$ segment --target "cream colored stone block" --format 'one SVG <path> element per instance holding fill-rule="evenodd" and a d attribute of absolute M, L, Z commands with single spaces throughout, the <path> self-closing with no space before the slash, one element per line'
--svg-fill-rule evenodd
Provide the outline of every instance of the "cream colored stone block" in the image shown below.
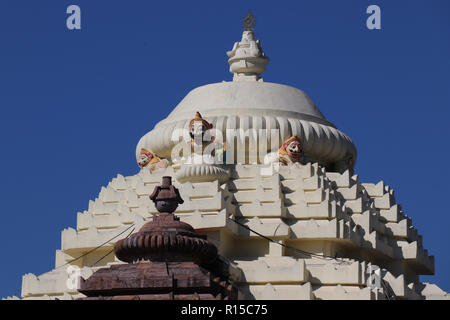
<path fill-rule="evenodd" d="M 138 174 L 138 175 L 142 180 L 145 184 L 150 184 L 148 183 L 155 184 L 160 184 L 163 176 L 170 176 L 174 177 L 175 173 L 172 167 L 170 166 L 163 170 L 157 170 L 152 172 L 147 168 L 141 169 L 141 170 Z"/>
<path fill-rule="evenodd" d="M 182 194 L 185 201 L 189 199 L 201 198 L 214 197 L 219 191 L 219 184 L 217 180 L 212 182 L 204 182 L 196 183 L 186 182 L 177 186 L 179 188 L 180 194 Z"/>
<path fill-rule="evenodd" d="M 116 203 L 103 203 L 101 200 L 97 199 L 94 201 L 90 201 L 88 210 L 91 214 L 96 215 L 107 215 L 112 214 L 112 213 L 115 209 L 117 205 Z"/>
<path fill-rule="evenodd" d="M 138 175 L 130 176 L 125 177 L 125 178 L 128 188 L 126 189 L 131 190 L 135 189 L 138 182 L 142 181 L 142 178 L 137 174 Z"/>
<path fill-rule="evenodd" d="M 339 284 L 344 285 L 359 285 L 361 286 L 366 285 L 367 278 L 366 273 L 366 263 L 361 263 L 357 261 L 352 262 L 328 261 L 325 260 L 321 263 L 307 263 L 306 267 L 310 275 L 310 281 L 313 285 L 318 284 L 335 285 Z"/>
<path fill-rule="evenodd" d="M 450 300 L 450 295 L 438 287 L 437 285 L 428 283 L 423 283 L 423 288 L 421 291 L 421 295 L 424 296 L 426 300 Z"/>
<path fill-rule="evenodd" d="M 280 257 L 284 255 L 285 253 L 285 247 L 281 246 L 280 244 L 284 243 L 283 242 L 282 240 L 274 240 L 274 242 L 269 242 L 269 253 L 265 256 L 276 257 Z"/>
<path fill-rule="evenodd" d="M 125 179 L 123 175 L 118 174 L 116 178 L 115 178 L 110 182 L 108 186 L 109 186 L 115 190 L 116 191 L 123 190 L 127 190 L 129 186 L 128 185 L 127 181 Z"/>
<path fill-rule="evenodd" d="M 270 237 L 288 237 L 290 232 L 288 225 L 278 218 L 261 218 L 256 217 L 249 220 L 247 219 L 237 219 L 240 223 L 246 225 L 251 229 L 265 236 Z M 235 222 L 227 220 L 227 224 L 228 228 L 238 236 L 253 237 L 258 237 L 258 235 L 248 230 L 243 227 L 238 225 Z"/>
<path fill-rule="evenodd" d="M 281 183 L 282 188 L 284 193 L 286 193 L 288 194 L 297 190 L 304 190 L 304 186 L 303 179 L 301 178 L 299 179 L 287 180 L 283 180 Z"/>
<path fill-rule="evenodd" d="M 76 258 L 73 256 L 68 254 L 61 250 L 56 250 L 55 257 L 55 268 L 57 268 L 64 265 L 70 261 L 74 260 Z"/>
<path fill-rule="evenodd" d="M 147 197 L 152 194 L 153 191 L 156 184 L 144 184 L 144 182 L 140 182 L 136 185 L 136 189 L 135 190 L 137 195 L 140 196 L 145 196 Z"/>
<path fill-rule="evenodd" d="M 238 179 L 230 180 L 227 184 L 230 190 L 236 191 L 245 190 L 256 190 L 258 186 L 262 186 L 266 189 L 274 189 L 279 188 L 280 184 L 280 179 L 278 174 L 274 173 L 274 174 L 268 177 L 263 177 L 258 175 L 253 178 Z"/>
<path fill-rule="evenodd" d="M 360 288 L 356 286 L 346 286 L 338 285 L 336 286 L 323 286 L 319 287 L 313 291 L 314 295 L 317 299 L 324 300 L 385 300 L 384 295 L 380 293 L 377 289 L 371 289 L 367 287 L 363 288 Z"/>
<path fill-rule="evenodd" d="M 305 191 L 304 190 L 305 200 L 308 204 L 312 204 L 316 203 L 316 204 L 320 203 L 327 198 L 329 198 L 327 196 L 328 190 L 318 189 L 314 191 Z"/>
<path fill-rule="evenodd" d="M 308 216 L 308 206 L 306 202 L 302 200 L 298 200 L 298 202 L 294 204 L 290 205 L 286 207 L 286 217 L 291 218 L 301 219 L 310 218 L 312 218 Z M 328 212 L 324 212 L 319 210 L 319 214 L 323 217 L 328 217 Z"/>
<path fill-rule="evenodd" d="M 350 209 L 352 213 L 361 213 L 364 211 L 363 208 L 363 200 L 362 198 L 358 198 L 355 200 L 347 200 L 345 203 L 346 208 Z"/>
<path fill-rule="evenodd" d="M 392 222 L 386 223 L 386 228 L 388 228 L 389 232 L 389 234 L 395 237 L 397 237 L 407 239 L 410 241 L 416 241 L 417 239 L 417 231 L 411 227 L 411 220 L 406 218 L 398 222 Z"/>
<path fill-rule="evenodd" d="M 147 219 L 153 216 L 153 214 L 155 214 L 158 212 L 157 211 L 154 207 L 150 206 L 139 206 L 141 207 L 131 209 L 131 215 L 133 219 L 132 221 L 122 222 L 125 223 L 134 222 L 136 221 L 136 217 L 141 217 L 139 218 Z M 125 219 L 128 220 L 130 219 Z"/>
<path fill-rule="evenodd" d="M 255 180 L 257 179 L 250 178 L 248 179 L 238 179 L 232 180 L 228 182 L 229 190 L 233 191 L 233 192 L 237 191 L 252 190 L 256 190 L 256 187 L 262 182 Z"/>
<path fill-rule="evenodd" d="M 246 165 L 236 165 L 232 175 L 232 178 L 237 178 L 242 179 L 249 178 L 253 178 L 259 175 L 260 175 L 260 170 L 262 166 Z"/>
<path fill-rule="evenodd" d="M 404 216 L 405 215 L 401 214 L 400 208 L 398 204 L 396 204 L 391 207 L 392 208 L 386 209 L 381 209 L 380 211 L 380 215 L 385 218 L 388 222 L 397 222 L 404 218 Z"/>
<path fill-rule="evenodd" d="M 279 200 L 272 203 L 263 203 L 256 200 L 254 203 L 248 204 L 244 204 L 240 205 L 236 212 L 236 216 L 241 217 L 286 217 L 286 209 L 282 201 L 278 199 Z"/>
<path fill-rule="evenodd" d="M 134 208 L 139 207 L 138 199 L 138 195 L 134 191 L 130 190 L 128 190 L 124 192 L 124 198 L 126 202 L 126 205 L 130 208 Z"/>
<path fill-rule="evenodd" d="M 150 200 L 149 196 L 143 195 L 145 196 L 139 196 L 137 201 L 138 205 L 138 208 L 146 208 L 151 211 L 153 212 L 152 209 L 156 210 L 153 201 Z M 135 208 L 130 208 L 133 209 Z"/>
<path fill-rule="evenodd" d="M 279 283 L 303 283 L 308 281 L 308 275 L 305 268 L 305 264 L 303 260 L 290 257 L 269 257 L 260 257 L 254 260 L 249 261 L 247 260 L 232 260 L 242 272 L 239 278 L 235 279 L 238 283 L 244 282 L 250 284 L 261 284 L 270 283 L 274 284 Z"/>
<path fill-rule="evenodd" d="M 374 249 L 392 258 L 396 257 L 395 256 L 394 250 L 389 244 L 386 238 L 382 235 L 376 231 L 372 231 L 374 232 L 368 233 L 368 232 L 364 234 L 364 238 L 363 245 L 364 248 Z"/>
<path fill-rule="evenodd" d="M 370 183 L 362 183 L 362 185 L 365 189 L 369 195 L 369 196 L 374 197 L 381 197 L 384 195 L 385 191 L 385 186 L 383 181 L 381 181 L 376 184 Z"/>
<path fill-rule="evenodd" d="M 118 208 L 119 218 L 120 223 L 123 224 L 127 224 L 134 223 L 136 218 L 134 214 L 127 208 Z M 144 218 L 146 218 L 150 216 L 150 215 L 147 210 L 143 216 L 143 214 L 139 214 Z"/>
<path fill-rule="evenodd" d="M 343 174 L 332 172 L 328 172 L 326 173 L 326 177 L 331 181 L 335 182 L 337 187 L 342 188 L 350 188 L 350 177 L 349 172 L 347 169 Z"/>
<path fill-rule="evenodd" d="M 313 298 L 311 287 L 311 283 L 306 283 L 302 285 L 273 285 L 269 284 L 263 285 L 257 285 L 241 286 L 239 287 L 240 293 L 238 299 L 243 300 L 308 300 L 312 300 Z"/>
<path fill-rule="evenodd" d="M 375 207 L 377 208 L 386 210 L 391 208 L 394 205 L 395 201 L 395 200 L 391 194 L 387 193 L 385 193 L 382 197 L 378 197 L 374 198 Z"/>
<path fill-rule="evenodd" d="M 99 215 L 93 216 L 93 225 L 98 229 L 103 229 L 116 228 L 120 226 L 121 224 L 117 211 L 113 214 L 109 215 Z"/>
<path fill-rule="evenodd" d="M 181 213 L 185 212 L 200 211 L 219 211 L 225 207 L 226 203 L 221 193 L 216 193 L 213 197 L 207 198 L 195 198 L 189 201 L 186 201 L 177 208 L 177 212 Z"/>
<path fill-rule="evenodd" d="M 340 218 L 340 219 L 344 217 L 341 208 L 338 207 L 336 201 L 323 200 L 321 204 L 307 204 L 303 201 L 299 201 L 297 204 L 291 205 L 286 208 L 286 217 L 300 219 L 325 219 Z"/>
<path fill-rule="evenodd" d="M 415 292 L 413 284 L 406 284 L 405 278 L 403 274 L 397 277 L 393 276 L 390 272 L 386 271 L 383 276 L 383 280 L 387 281 L 390 287 L 393 291 L 396 297 L 411 300 L 417 300 L 421 298 L 419 294 Z"/>
<path fill-rule="evenodd" d="M 405 241 L 397 241 L 398 246 L 401 248 L 401 252 L 403 259 L 411 260 L 410 263 L 413 263 L 415 268 L 421 274 L 434 274 L 434 257 L 428 255 L 428 250 L 424 249 L 420 243 L 416 241 L 409 243 Z"/>
<path fill-rule="evenodd" d="M 296 165 L 284 166 L 280 165 L 278 174 L 279 173 L 281 177 L 285 180 L 293 180 L 304 179 L 309 178 L 313 176 L 317 170 L 316 166 L 312 165 L 310 164 L 312 163 L 308 163 L 305 165 Z"/>
<path fill-rule="evenodd" d="M 417 241 L 411 242 L 413 243 L 409 243 L 406 241 L 397 241 L 398 245 L 402 248 L 402 254 L 404 259 L 417 259 L 420 254 L 420 252 L 422 248 Z"/>
<path fill-rule="evenodd" d="M 294 192 L 286 194 L 285 195 L 286 200 L 289 200 L 289 202 L 295 204 L 299 202 L 299 201 L 303 201 L 309 204 L 310 203 L 321 203 L 326 197 L 326 192 L 322 189 L 318 189 L 314 191 L 304 191 L 300 189 Z"/>
<path fill-rule="evenodd" d="M 308 191 L 312 191 L 323 187 L 323 176 L 314 175 L 313 177 L 303 179 L 303 189 Z"/>
<path fill-rule="evenodd" d="M 312 163 L 308 162 L 307 164 L 303 165 L 295 166 L 291 166 L 291 170 L 296 174 L 300 176 L 304 179 L 305 179 L 309 178 L 318 173 L 318 164 L 316 163 Z"/>
<path fill-rule="evenodd" d="M 358 215 L 352 215 L 352 219 L 355 223 L 363 228 L 365 232 L 372 233 L 373 231 L 377 231 L 384 234 L 386 233 L 386 228 L 384 224 L 379 221 L 378 215 L 367 210 L 363 213 Z"/>
<path fill-rule="evenodd" d="M 350 229 L 350 225 L 344 221 L 336 219 L 330 220 L 315 220 L 311 219 L 306 221 L 302 220 L 299 220 L 293 223 L 290 227 L 293 237 L 300 239 L 316 239 L 331 238 L 342 239 L 349 238 Z"/>
<path fill-rule="evenodd" d="M 95 248 L 101 244 L 106 242 L 119 234 L 131 226 L 123 226 L 113 229 L 90 229 L 77 232 L 71 228 L 64 229 L 61 235 L 62 240 L 61 245 L 62 250 L 76 249 L 85 248 Z M 137 230 L 143 225 L 144 221 L 142 217 L 136 216 L 135 230 Z M 109 242 L 108 245 L 112 246 L 117 240 L 126 236 L 128 231 L 117 237 Z M 131 231 L 131 227 L 129 230 Z"/>
<path fill-rule="evenodd" d="M 274 202 L 280 200 L 280 195 L 279 190 L 275 189 L 276 190 L 269 190 L 265 191 L 262 186 L 258 186 L 256 190 L 243 191 L 239 191 L 233 194 L 235 200 L 239 203 L 264 202 Z"/>
<path fill-rule="evenodd" d="M 98 199 L 104 203 L 116 203 L 123 199 L 123 194 L 124 193 L 115 191 L 112 187 L 109 187 L 105 188 L 103 186 L 99 195 Z"/>
<path fill-rule="evenodd" d="M 87 211 L 82 212 L 84 213 L 78 212 L 77 215 L 77 229 L 80 230 L 87 229 L 93 227 L 93 216 Z"/>
<path fill-rule="evenodd" d="M 349 188 L 338 188 L 338 192 L 342 195 L 345 200 L 356 200 L 358 195 L 358 185 L 356 184 Z"/>
<path fill-rule="evenodd" d="M 222 228 L 226 227 L 227 219 L 227 213 L 225 209 L 224 209 L 219 212 L 210 213 L 196 212 L 186 215 L 180 215 L 180 220 L 191 225 L 195 230 L 201 230 L 206 229 L 210 230 Z"/>

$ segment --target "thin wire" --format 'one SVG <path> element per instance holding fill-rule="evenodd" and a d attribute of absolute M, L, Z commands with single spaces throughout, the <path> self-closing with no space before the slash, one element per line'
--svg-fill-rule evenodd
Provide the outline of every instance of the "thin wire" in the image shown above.
<path fill-rule="evenodd" d="M 306 255 L 316 256 L 316 257 L 324 259 L 329 259 L 338 260 L 339 258 L 323 255 L 321 255 L 309 252 L 296 248 L 288 246 L 280 242 L 275 241 L 272 239 L 261 234 L 256 231 L 253 230 L 249 227 L 241 223 L 234 219 L 228 217 L 230 220 L 250 231 L 265 239 L 269 241 L 280 245 L 286 248 L 294 250 Z M 388 286 L 387 282 L 383 279 L 381 279 L 381 282 L 383 289 L 385 295 L 388 300 L 394 300 L 391 298 L 395 298 L 395 294 Z M 340 263 L 345 262 L 342 258 Z M 392 293 L 392 296 L 389 294 Z"/>
<path fill-rule="evenodd" d="M 241 223 L 234 219 L 227 217 L 230 220 L 242 227 L 257 235 L 262 238 L 286 248 L 296 251 L 305 255 L 314 256 L 318 258 L 324 259 L 326 260 L 331 259 L 336 261 L 341 260 L 340 264 L 345 261 L 339 258 L 325 255 L 321 255 L 314 253 L 306 251 L 293 247 L 292 247 L 280 242 L 278 242 L 268 237 L 263 235 L 260 233 Z M 134 223 L 115 236 L 89 251 L 78 257 L 54 269 L 57 269 L 76 261 L 102 247 L 128 230 L 135 225 Z M 386 296 L 389 301 L 391 298 L 388 292 L 389 291 L 385 282 L 384 279 L 380 279 Z M 102 260 L 112 252 L 115 250 L 113 248 L 103 256 L 92 265 L 90 266 L 92 267 Z M 128 238 L 136 228 L 133 228 L 131 232 L 125 237 Z"/>
<path fill-rule="evenodd" d="M 99 259 L 93 264 L 89 267 L 91 268 L 94 267 L 96 264 L 102 260 L 107 256 L 115 250 L 113 249 L 112 249 Z"/>
<path fill-rule="evenodd" d="M 339 260 L 339 258 L 334 257 L 330 256 L 322 255 L 302 250 L 297 248 L 291 247 L 283 243 L 279 242 L 276 241 L 253 230 L 249 227 L 241 223 L 234 219 L 228 217 L 228 220 L 229 219 L 239 225 L 248 230 L 265 239 L 271 242 L 275 243 L 288 249 L 290 249 L 301 253 L 305 255 L 308 255 L 317 257 L 323 259 L 328 259 Z M 347 262 L 341 259 L 342 261 L 340 262 Z"/>
<path fill-rule="evenodd" d="M 111 250 L 99 259 L 93 264 L 90 266 L 91 268 L 95 266 L 96 264 L 102 260 L 107 256 L 115 250 L 113 249 Z M 134 227 L 129 234 L 128 234 L 126 238 L 127 238 L 132 234 L 135 229 Z"/>
<path fill-rule="evenodd" d="M 381 285 L 383 289 L 384 294 L 387 300 L 391 300 L 389 294 L 388 294 L 386 286 L 383 279 L 381 279 Z"/>
<path fill-rule="evenodd" d="M 66 263 L 60 266 L 55 268 L 56 269 L 60 268 L 72 263 L 89 254 L 102 247 L 125 232 L 135 225 L 134 222 L 133 224 L 118 234 L 112 238 L 106 241 L 100 245 L 94 248 L 78 257 L 74 259 L 73 259 Z"/>
<path fill-rule="evenodd" d="M 384 290 L 385 295 L 387 298 L 387 300 L 392 300 L 396 298 L 395 294 L 389 284 L 384 279 L 381 279 L 381 283 L 383 287 L 383 292 Z M 388 286 L 389 285 L 389 288 Z"/>

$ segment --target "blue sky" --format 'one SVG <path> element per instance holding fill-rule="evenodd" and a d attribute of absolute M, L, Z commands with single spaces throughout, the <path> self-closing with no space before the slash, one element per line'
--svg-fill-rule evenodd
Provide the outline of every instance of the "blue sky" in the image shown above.
<path fill-rule="evenodd" d="M 135 148 L 139 138 L 165 117 L 189 91 L 200 85 L 231 79 L 225 54 L 241 36 L 241 20 L 250 8 L 257 19 L 256 34 L 271 60 L 264 75 L 266 81 L 288 84 L 306 91 L 328 120 L 352 138 L 359 150 L 356 171 L 364 183 L 383 180 L 396 191 L 396 198 L 424 238 L 424 245 L 436 259 L 436 276 L 420 278 L 435 283 L 450 292 L 450 253 L 448 247 L 450 243 L 449 180 L 448 161 L 450 157 L 448 123 L 450 107 L 450 0 L 393 1 L 366 0 L 316 1 L 83 1 L 46 1 L 1 0 L 0 5 L 0 117 L 1 167 L 0 194 L 1 203 L 0 246 L 2 254 L 0 269 L 0 297 L 20 293 L 22 275 L 29 272 L 39 274 L 53 269 L 55 250 L 60 248 L 60 233 L 65 227 L 76 227 L 76 212 L 86 210 L 89 202 L 116 174 L 133 175 L 139 171 L 135 161 Z M 66 28 L 66 8 L 71 4 L 80 5 L 82 14 L 81 30 L 71 31 Z M 373 3 L 381 7 L 382 30 L 367 30 L 365 9 Z"/>

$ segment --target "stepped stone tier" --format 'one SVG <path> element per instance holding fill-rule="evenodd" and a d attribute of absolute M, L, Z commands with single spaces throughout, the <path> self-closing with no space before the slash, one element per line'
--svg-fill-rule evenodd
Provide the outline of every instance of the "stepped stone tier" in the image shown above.
<path fill-rule="evenodd" d="M 353 171 L 356 158 L 356 149 L 351 139 L 329 122 L 304 92 L 286 85 L 264 82 L 261 75 L 269 62 L 254 34 L 254 18 L 246 17 L 242 38 L 227 55 L 234 81 L 206 85 L 191 91 L 172 112 L 139 141 L 136 154 L 141 170 L 131 177 L 119 175 L 102 188 L 97 198 L 89 202 L 88 209 L 77 214 L 77 227 L 62 230 L 61 249 L 56 251 L 55 269 L 38 276 L 27 274 L 23 277 L 22 299 L 73 299 L 86 297 L 83 293 L 67 285 L 70 276 L 66 270 L 68 265 L 80 267 L 81 278 L 87 279 L 96 271 L 103 268 L 117 268 L 123 263 L 111 251 L 118 240 L 125 237 L 132 226 L 137 230 L 150 221 L 155 221 L 158 210 L 149 197 L 164 176 L 171 176 L 184 201 L 176 211 L 180 221 L 190 225 L 216 247 L 219 255 L 228 261 L 229 279 L 238 290 L 238 299 L 450 299 L 449 295 L 434 284 L 420 282 L 419 275 L 433 275 L 434 259 L 423 246 L 422 237 L 400 205 L 396 203 L 394 190 L 383 183 L 363 183 Z M 180 145 L 170 137 L 178 130 L 188 129 L 187 142 L 183 152 L 173 151 Z M 203 143 L 205 130 L 213 128 L 223 135 L 223 141 L 210 140 L 198 150 L 198 136 Z M 153 156 L 166 161 L 164 165 L 149 165 Z M 225 163 L 198 161 L 211 158 L 215 160 L 223 156 Z M 274 135 L 264 135 L 269 129 L 277 129 Z M 210 145 L 215 152 L 202 153 Z M 197 150 L 192 154 L 184 153 L 192 148 Z M 228 137 L 237 131 L 234 141 Z M 279 143 L 276 148 L 270 147 L 274 141 Z M 230 156 L 232 149 L 241 151 Z"/>

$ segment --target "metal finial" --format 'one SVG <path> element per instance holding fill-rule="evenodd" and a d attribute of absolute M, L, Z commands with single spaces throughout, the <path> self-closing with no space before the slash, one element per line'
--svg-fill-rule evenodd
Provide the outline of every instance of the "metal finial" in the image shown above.
<path fill-rule="evenodd" d="M 242 24 L 245 32 L 246 31 L 253 31 L 254 29 L 255 24 L 256 20 L 254 16 L 251 13 L 249 9 L 247 16 L 244 19 L 243 17 Z"/>

